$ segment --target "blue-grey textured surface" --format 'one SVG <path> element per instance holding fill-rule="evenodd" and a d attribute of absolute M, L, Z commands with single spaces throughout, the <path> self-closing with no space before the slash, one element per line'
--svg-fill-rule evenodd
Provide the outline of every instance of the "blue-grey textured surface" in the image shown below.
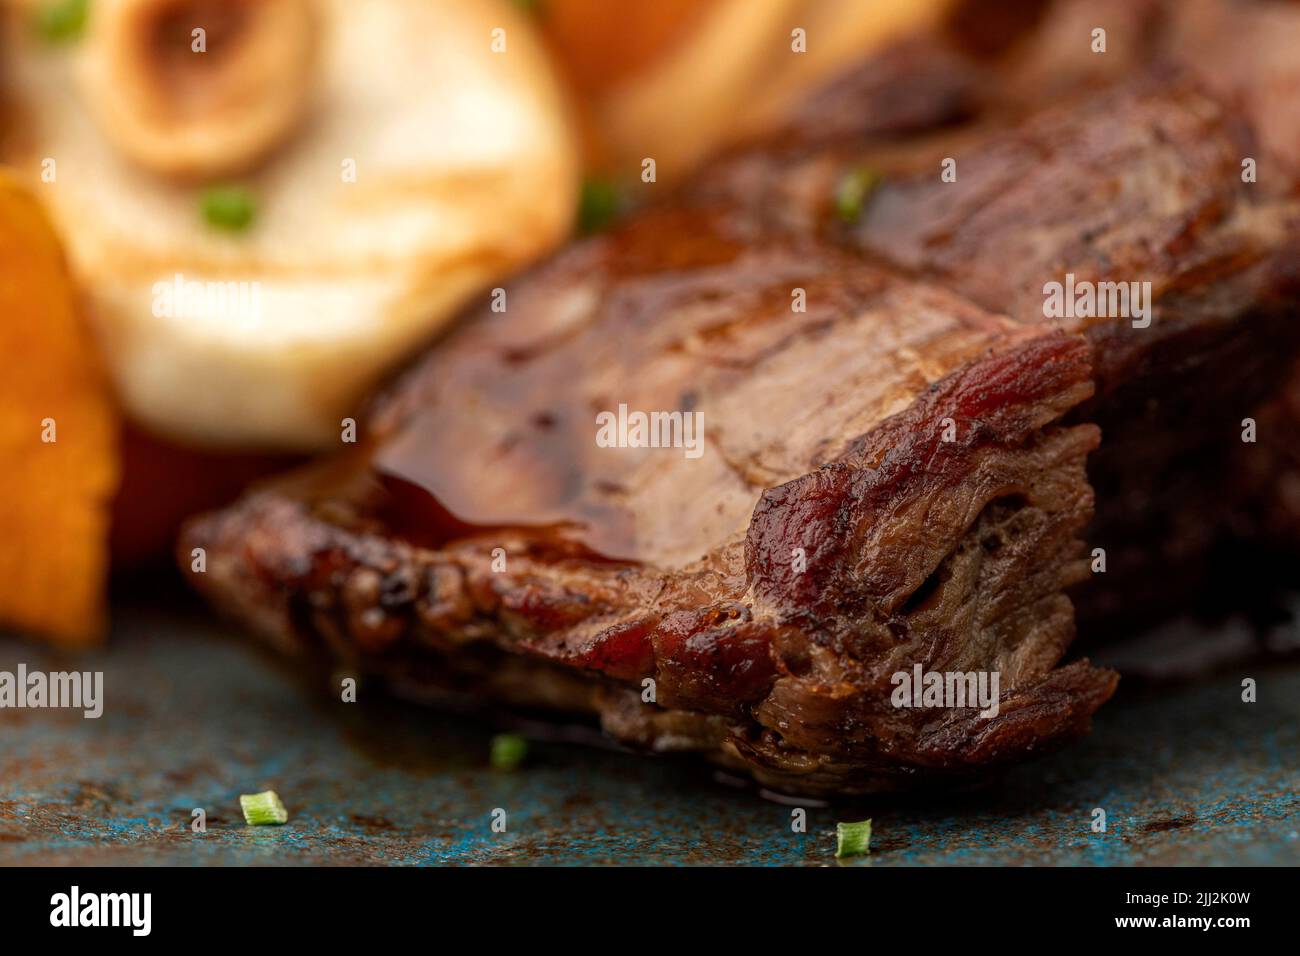
<path fill-rule="evenodd" d="M 343 704 L 323 680 L 311 682 L 198 612 L 125 615 L 107 652 L 69 659 L 15 639 L 0 639 L 0 669 L 104 669 L 106 713 L 97 721 L 66 711 L 0 710 L 0 863 L 13 864 L 474 864 L 834 864 L 835 820 L 874 818 L 872 853 L 854 865 L 939 864 L 1300 864 L 1300 668 L 1295 663 L 1233 667 L 1195 682 L 1153 690 L 1129 689 L 1100 712 L 1093 735 L 1072 748 L 1018 769 L 989 790 L 939 799 L 896 798 L 824 807 L 809 804 L 807 833 L 791 832 L 792 808 L 720 780 L 690 759 L 658 759 L 558 742 L 534 742 L 522 769 L 496 772 L 487 765 L 492 728 L 389 701 L 363 684 L 358 704 Z M 238 794 L 277 789 L 292 815 L 283 827 L 248 827 L 240 816 Z M 1240 701 L 1243 676 L 1258 680 L 1258 703 Z M 191 810 L 201 806 L 207 814 L 207 833 L 190 832 Z M 496 807 L 507 812 L 507 832 L 492 833 L 489 816 Z M 1107 813 L 1106 833 L 1091 831 L 1094 807 Z"/>

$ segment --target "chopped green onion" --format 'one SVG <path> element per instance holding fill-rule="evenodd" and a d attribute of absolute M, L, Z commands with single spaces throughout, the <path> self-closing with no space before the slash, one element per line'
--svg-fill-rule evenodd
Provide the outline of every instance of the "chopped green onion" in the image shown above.
<path fill-rule="evenodd" d="M 527 741 L 521 736 L 514 734 L 501 734 L 493 737 L 491 743 L 490 763 L 494 769 L 507 771 L 515 769 L 520 765 L 527 753 Z"/>
<path fill-rule="evenodd" d="M 611 181 L 588 178 L 582 182 L 577 219 L 579 232 L 583 234 L 589 234 L 601 231 L 615 219 L 623 209 L 623 196 L 618 186 Z"/>
<path fill-rule="evenodd" d="M 276 793 L 272 790 L 252 795 L 240 795 L 239 799 L 245 820 L 250 825 L 284 824 L 288 818 L 287 810 Z"/>
<path fill-rule="evenodd" d="M 538 14 L 541 10 L 543 0 L 513 0 L 515 6 L 525 13 L 532 14 Z"/>
<path fill-rule="evenodd" d="M 201 198 L 201 212 L 208 224 L 216 228 L 232 231 L 242 231 L 250 225 L 255 215 L 255 201 L 251 192 L 243 187 L 235 186 L 214 186 L 205 191 Z"/>
<path fill-rule="evenodd" d="M 878 172 L 866 167 L 858 167 L 842 176 L 837 186 L 834 197 L 835 209 L 841 220 L 848 222 L 856 221 L 860 217 L 867 202 L 880 183 L 882 178 Z"/>
<path fill-rule="evenodd" d="M 871 833 L 871 819 L 858 822 L 843 822 L 837 823 L 837 847 L 836 854 L 837 858 L 862 855 L 868 853 Z"/>
<path fill-rule="evenodd" d="M 35 25 L 38 32 L 46 41 L 53 43 L 71 42 L 81 37 L 84 32 L 88 16 L 89 0 L 48 0 L 37 9 L 35 17 Z"/>

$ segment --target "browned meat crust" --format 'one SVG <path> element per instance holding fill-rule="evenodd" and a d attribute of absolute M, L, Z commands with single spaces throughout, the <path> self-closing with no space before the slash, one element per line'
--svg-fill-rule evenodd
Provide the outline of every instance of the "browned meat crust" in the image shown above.
<path fill-rule="evenodd" d="M 997 60 L 973 59 L 958 51 L 967 44 L 932 38 L 908 43 L 835 84 L 781 137 L 779 150 L 743 150 L 706 176 L 696 194 L 740 203 L 761 196 L 755 217 L 805 230 L 827 220 L 827 198 L 843 170 L 863 163 L 886 173 L 885 183 L 853 231 L 853 241 L 878 258 L 1025 323 L 1042 323 L 1043 281 L 1066 276 L 1097 282 L 1141 279 L 1152 282 L 1154 321 L 1143 333 L 1116 322 L 1071 323 L 1095 342 L 1099 394 L 1077 417 L 1099 423 L 1107 439 L 1088 467 L 1100 506 L 1090 539 L 1107 550 L 1108 574 L 1094 578 L 1077 603 L 1094 633 L 1134 627 L 1181 607 L 1210 581 L 1209 558 L 1227 544 L 1287 519 L 1287 499 L 1294 496 L 1293 464 L 1291 436 L 1300 432 L 1274 397 L 1296 352 L 1300 282 L 1300 160 L 1289 144 L 1300 141 L 1300 110 L 1265 109 L 1300 93 L 1300 63 L 1292 55 L 1300 35 L 1300 8 L 1238 0 L 1073 2 L 1052 3 L 1032 34 L 1011 39 Z M 910 124 L 878 123 L 871 112 L 844 110 L 846 90 L 909 103 Z M 1063 102 L 1019 128 L 989 136 L 988 127 L 1057 99 Z M 1109 28 L 1110 48 L 1101 58 L 1079 41 L 1100 23 Z M 960 157 L 957 182 L 941 182 L 935 171 L 946 156 Z M 1241 442 L 1243 418 L 1260 419 L 1258 443 Z M 1263 171 L 1256 182 L 1242 182 L 1241 163 L 1250 156 Z M 1159 566 L 1167 575 L 1160 589 L 1149 587 L 1149 570 Z M 932 91 L 927 110 L 915 91 Z M 835 129 L 833 142 L 813 131 Z"/>
<path fill-rule="evenodd" d="M 361 450 L 191 524 L 180 549 L 206 548 L 207 572 L 192 579 L 212 600 L 286 646 L 315 645 L 406 687 L 479 694 L 515 704 L 595 715 L 614 738 L 658 750 L 694 750 L 788 791 L 867 792 L 973 779 L 1081 732 L 1117 678 L 1082 661 L 1058 667 L 1074 633 L 1069 589 L 1090 576 L 1081 538 L 1094 504 L 1084 465 L 1102 426 L 1108 442 L 1092 461 L 1111 564 L 1150 561 L 1148 535 L 1205 512 L 1219 487 L 1186 481 L 1182 470 L 1224 460 L 1226 422 L 1277 387 L 1295 353 L 1295 200 L 1278 188 L 1246 189 L 1236 170 L 1253 131 L 1195 80 L 1164 72 L 1013 122 L 991 108 L 999 76 L 953 53 L 921 86 L 914 47 L 835 86 L 823 108 L 841 117 L 857 90 L 904 85 L 914 93 L 874 120 L 818 126 L 732 153 L 673 202 L 644 211 L 609 234 L 578 244 L 509 287 L 509 310 L 474 315 L 377 405 Z M 1081 279 L 1152 282 L 1153 322 L 1044 319 L 1041 284 L 1070 271 Z M 697 460 L 676 449 L 598 448 L 593 416 L 619 406 L 703 413 L 707 444 Z M 998 672 L 1002 689 L 997 716 L 980 716 L 976 707 L 896 708 L 891 677 L 918 665 L 928 672 Z M 865 161 L 886 171 L 886 182 L 853 225 L 830 216 L 831 187 L 845 169 Z M 958 183 L 939 183 L 935 163 L 960 143 Z"/>
<path fill-rule="evenodd" d="M 1060 416 L 1091 393 L 1086 345 L 1080 338 L 1012 335 L 997 351 L 960 369 L 820 469 L 766 492 L 741 540 L 722 542 L 702 560 L 677 569 L 592 560 L 546 533 L 522 529 L 459 538 L 436 550 L 363 529 L 373 508 L 350 520 L 288 497 L 267 492 L 193 526 L 183 546 L 207 548 L 209 568 L 195 583 L 267 633 L 322 642 L 371 671 L 397 671 L 408 684 L 426 668 L 442 686 L 472 686 L 512 703 L 596 712 L 611 735 L 657 749 L 698 749 L 784 789 L 864 792 L 915 783 L 920 776 L 963 780 L 1075 735 L 1112 691 L 1116 676 L 1081 663 L 1054 670 L 1072 635 L 1070 603 L 1060 590 L 1086 573 L 1077 534 L 1088 519 L 1092 496 L 1084 479 L 1084 458 L 1098 438 L 1092 426 L 1059 427 Z M 940 671 L 997 670 L 1004 688 L 998 717 L 979 718 L 975 708 L 903 711 L 890 705 L 891 674 L 917 664 Z M 786 556 L 798 546 L 808 549 L 808 573 L 792 577 Z M 492 550 L 502 546 L 509 555 L 504 571 L 492 571 Z M 640 703 L 643 679 L 654 679 L 656 704 Z M 954 442 L 942 441 L 944 417 L 961 423 Z"/>
<path fill-rule="evenodd" d="M 995 302 L 1017 321 L 1041 324 L 1044 278 L 1107 282 L 1138 277 L 1151 283 L 1153 322 L 1146 330 L 1115 321 L 1073 323 L 1095 346 L 1098 396 L 1077 414 L 1100 425 L 1106 440 L 1088 469 L 1100 506 L 1090 539 L 1108 550 L 1109 568 L 1079 600 L 1087 618 L 1131 626 L 1176 607 L 1206 581 L 1205 559 L 1230 527 L 1223 504 L 1243 468 L 1251 467 L 1254 447 L 1241 442 L 1242 420 L 1279 388 L 1297 351 L 1300 290 L 1300 207 L 1288 193 L 1290 183 L 1246 184 L 1240 178 L 1241 156 L 1259 155 L 1258 145 L 1227 109 L 1193 86 L 1160 82 L 1133 84 L 1048 113 L 1025 128 L 1033 133 L 963 148 L 959 183 L 941 184 L 931 175 L 905 177 L 886 187 L 854 234 L 867 248 L 991 307 Z M 1178 568 L 1177 587 L 1150 588 L 1149 570 Z"/>

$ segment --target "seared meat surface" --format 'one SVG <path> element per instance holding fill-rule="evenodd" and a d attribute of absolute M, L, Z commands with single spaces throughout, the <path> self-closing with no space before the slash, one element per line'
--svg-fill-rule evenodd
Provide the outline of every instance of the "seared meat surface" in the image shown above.
<path fill-rule="evenodd" d="M 834 220 L 824 208 L 842 171 L 863 164 L 884 173 L 884 184 L 858 222 L 846 228 L 859 248 L 913 276 L 945 286 L 1021 323 L 1043 323 L 1044 281 L 1151 281 L 1155 320 L 1142 334 L 1122 322 L 1090 323 L 1083 330 L 1097 347 L 1099 395 L 1077 415 L 1100 424 L 1107 438 L 1088 466 L 1099 509 L 1089 539 L 1108 551 L 1108 574 L 1092 579 L 1076 601 L 1094 633 L 1132 629 L 1181 607 L 1208 585 L 1212 555 L 1265 537 L 1291 545 L 1300 540 L 1295 442 L 1298 401 L 1273 401 L 1285 372 L 1300 396 L 1300 371 L 1284 372 L 1296 351 L 1296 289 L 1300 279 L 1300 110 L 1282 107 L 1300 98 L 1300 7 L 1249 0 L 1068 0 L 1040 4 L 1040 20 L 999 28 L 1000 57 L 971 57 L 971 36 L 917 39 L 867 63 L 822 92 L 767 149 L 742 149 L 705 175 L 696 195 L 753 203 L 764 221 L 804 230 Z M 1108 29 L 1108 52 L 1096 56 L 1084 40 L 1098 24 Z M 987 4 L 968 4 L 978 16 L 956 26 L 970 33 L 989 17 Z M 958 160 L 956 182 L 942 182 L 937 173 L 946 156 Z M 1260 422 L 1255 444 L 1240 440 L 1247 416 Z M 883 110 L 850 110 L 852 99 L 897 104 Z M 1254 182 L 1242 181 L 1242 162 L 1249 157 L 1257 166 Z M 1158 590 L 1149 584 L 1153 567 L 1169 575 Z"/>
<path fill-rule="evenodd" d="M 804 792 L 868 792 L 969 781 L 1082 732 L 1117 678 L 1082 661 L 1061 665 L 1075 631 L 1070 588 L 1099 580 L 1084 542 L 1097 488 L 1110 576 L 1144 579 L 1183 524 L 1212 508 L 1245 412 L 1279 389 L 1296 354 L 1297 210 L 1289 188 L 1241 182 L 1240 159 L 1258 149 L 1257 131 L 1197 76 L 1165 68 L 1042 109 L 996 94 L 1002 73 L 950 49 L 938 60 L 906 45 L 829 88 L 788 131 L 729 153 L 678 195 L 568 249 L 508 286 L 505 312 L 484 306 L 420 361 L 372 410 L 359 447 L 190 524 L 179 549 L 205 548 L 208 567 L 192 581 L 217 603 L 288 648 L 316 646 L 415 693 L 476 695 L 526 707 L 594 715 L 613 738 L 652 749 L 697 751 L 779 789 Z M 1043 283 L 1078 279 L 1150 283 L 1150 325 L 1122 317 L 1045 318 Z M 997 672 L 999 708 L 894 706 L 894 674 Z M 597 417 L 621 408 L 702 416 L 699 447 L 603 447 Z M 884 177 L 855 216 L 834 209 L 835 184 L 865 164 Z M 1118 607 L 1130 599 L 1120 587 L 1083 599 Z M 939 179 L 944 157 L 957 157 L 957 181 Z M 889 108 L 852 110 L 865 90 Z"/>
<path fill-rule="evenodd" d="M 996 348 L 921 391 L 923 397 L 861 433 L 840 431 L 825 465 L 765 489 L 721 460 L 737 490 L 690 488 L 689 469 L 721 454 L 668 462 L 650 454 L 616 468 L 628 490 L 605 490 L 605 470 L 590 494 L 628 518 L 635 561 L 592 553 L 581 529 L 559 523 L 468 529 L 461 514 L 449 525 L 436 519 L 440 501 L 421 502 L 410 472 L 393 491 L 386 471 L 359 477 L 352 496 L 340 496 L 339 475 L 320 476 L 331 498 L 266 492 L 192 527 L 184 546 L 208 549 L 208 569 L 196 583 L 263 628 L 324 643 L 365 668 L 410 679 L 423 666 L 452 688 L 470 683 L 517 704 L 595 711 L 615 737 L 659 749 L 700 749 L 784 789 L 862 791 L 906 785 L 919 773 L 963 779 L 1077 733 L 1113 689 L 1115 676 L 1082 663 L 1055 669 L 1073 634 L 1070 603 L 1061 590 L 1087 574 L 1078 537 L 1092 506 L 1083 465 L 1098 436 L 1092 425 L 1059 426 L 1060 417 L 1092 392 L 1087 345 L 1076 336 L 971 333 Z M 1003 692 L 997 717 L 980 718 L 977 710 L 899 710 L 890 704 L 891 676 L 918 663 L 930 671 L 998 671 Z M 869 340 L 891 314 L 866 311 L 829 326 L 821 335 L 852 342 L 894 386 L 878 397 L 863 389 L 862 411 L 824 407 L 824 426 L 865 413 L 901 384 Z M 728 378 L 742 385 L 753 377 L 727 368 L 718 383 L 698 380 L 706 422 L 726 414 Z M 641 537 L 637 501 L 679 503 L 680 529 L 665 534 L 659 515 Z M 825 402 L 823 369 L 789 363 L 786 387 Z M 505 463 L 528 494 L 546 493 L 549 459 Z M 821 455 L 819 444 L 799 453 L 767 438 L 768 469 L 790 454 Z M 596 449 L 589 420 L 574 423 L 592 450 L 622 461 L 632 449 Z M 482 452 L 507 455 L 526 443 L 502 443 L 485 425 Z M 744 495 L 753 513 L 731 521 L 728 500 Z M 691 559 L 682 529 L 693 530 L 702 554 Z M 396 435 L 428 427 L 417 414 Z M 944 441 L 945 418 L 956 424 L 956 440 Z M 585 677 L 555 682 L 547 669 Z M 655 703 L 641 703 L 650 678 Z M 468 448 L 456 460 L 473 469 Z"/>

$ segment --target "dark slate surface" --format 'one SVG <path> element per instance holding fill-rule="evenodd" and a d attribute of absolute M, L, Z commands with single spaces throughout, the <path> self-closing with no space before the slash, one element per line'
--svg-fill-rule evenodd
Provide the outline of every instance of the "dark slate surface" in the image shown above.
<path fill-rule="evenodd" d="M 106 713 L 97 721 L 66 711 L 0 710 L 0 864 L 834 864 L 835 820 L 874 818 L 873 853 L 852 865 L 1009 864 L 1300 864 L 1300 664 L 1240 664 L 1173 686 L 1129 686 L 1101 715 L 1089 740 L 1017 770 L 989 790 L 939 799 L 896 798 L 808 808 L 808 833 L 791 833 L 791 808 L 724 780 L 690 759 L 660 759 L 562 742 L 534 741 L 522 769 L 496 772 L 487 765 L 491 726 L 396 703 L 364 684 L 358 704 L 342 704 L 324 678 L 296 673 L 200 610 L 122 613 L 108 651 L 70 659 L 14 638 L 0 639 L 0 669 L 104 669 Z M 292 815 L 284 827 L 248 827 L 240 817 L 238 794 L 277 789 Z M 1242 676 L 1258 680 L 1258 703 L 1240 702 Z M 194 807 L 207 810 L 207 833 L 193 834 L 188 823 Z M 507 833 L 491 832 L 492 809 L 507 810 Z M 1107 833 L 1091 832 L 1092 809 L 1108 814 Z"/>

